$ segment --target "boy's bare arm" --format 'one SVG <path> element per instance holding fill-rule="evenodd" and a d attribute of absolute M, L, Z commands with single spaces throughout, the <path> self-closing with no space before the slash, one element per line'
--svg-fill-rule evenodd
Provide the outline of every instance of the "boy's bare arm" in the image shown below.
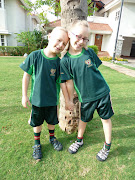
<path fill-rule="evenodd" d="M 73 101 L 74 91 L 74 87 L 73 80 L 71 79 L 69 80 L 67 80 L 66 82 L 67 90 L 69 95 L 69 99 L 72 103 Z"/>
<path fill-rule="evenodd" d="M 70 101 L 69 96 L 67 89 L 66 83 L 62 83 L 60 84 L 62 89 L 62 90 L 65 100 L 65 109 L 68 110 L 72 111 L 73 110 L 73 106 L 74 106 L 72 102 Z"/>
<path fill-rule="evenodd" d="M 28 88 L 30 80 L 30 76 L 31 77 L 28 73 L 24 72 L 23 78 L 22 81 L 22 104 L 24 108 L 29 108 L 27 106 L 27 102 L 29 105 L 30 107 L 30 103 L 31 104 L 27 95 Z"/>

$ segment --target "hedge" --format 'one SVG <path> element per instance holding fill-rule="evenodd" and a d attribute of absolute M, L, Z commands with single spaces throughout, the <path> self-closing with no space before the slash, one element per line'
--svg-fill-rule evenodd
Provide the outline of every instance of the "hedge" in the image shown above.
<path fill-rule="evenodd" d="M 26 53 L 26 49 L 25 46 L 14 46 L 16 47 L 12 46 L 0 46 L 0 55 L 3 56 L 1 55 L 6 56 L 22 56 Z"/>

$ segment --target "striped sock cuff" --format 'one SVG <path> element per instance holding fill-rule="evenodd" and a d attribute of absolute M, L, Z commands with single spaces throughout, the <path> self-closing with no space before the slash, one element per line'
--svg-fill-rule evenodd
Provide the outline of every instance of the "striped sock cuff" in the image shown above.
<path fill-rule="evenodd" d="M 107 144 L 105 141 L 105 148 L 109 150 L 111 146 L 111 142 L 110 144 Z"/>
<path fill-rule="evenodd" d="M 77 139 L 83 139 L 83 137 L 77 137 Z"/>
<path fill-rule="evenodd" d="M 77 137 L 77 142 L 81 142 L 83 139 L 83 137 Z"/>
<path fill-rule="evenodd" d="M 34 139 L 36 140 L 40 140 L 40 136 L 35 136 L 34 134 Z"/>
<path fill-rule="evenodd" d="M 54 133 L 49 133 L 50 136 L 54 136 Z"/>
<path fill-rule="evenodd" d="M 105 145 L 110 146 L 111 146 L 111 142 L 110 144 L 107 144 L 105 141 Z"/>

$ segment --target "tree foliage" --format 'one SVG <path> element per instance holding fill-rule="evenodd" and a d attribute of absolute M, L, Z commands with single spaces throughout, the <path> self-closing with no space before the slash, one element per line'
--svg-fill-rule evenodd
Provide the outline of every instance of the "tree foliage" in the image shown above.
<path fill-rule="evenodd" d="M 36 0 L 34 3 L 29 0 L 24 0 L 24 1 L 28 6 L 29 7 L 23 6 L 22 7 L 29 12 L 28 14 L 34 13 L 35 14 L 38 16 L 41 22 L 41 24 L 47 24 L 49 22 L 47 18 L 47 14 L 48 12 L 56 16 L 60 16 L 61 9 L 60 4 L 60 0 Z M 92 15 L 94 10 L 96 10 L 98 9 L 93 7 L 93 3 L 92 0 L 87 0 L 88 8 L 88 16 L 91 16 Z M 44 7 L 45 4 L 48 8 L 46 10 Z M 37 11 L 40 9 L 40 12 Z"/>

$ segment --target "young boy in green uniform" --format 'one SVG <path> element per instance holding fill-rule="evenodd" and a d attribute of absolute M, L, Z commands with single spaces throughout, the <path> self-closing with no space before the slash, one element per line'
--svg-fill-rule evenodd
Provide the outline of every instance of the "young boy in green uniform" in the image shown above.
<path fill-rule="evenodd" d="M 42 157 L 41 147 L 40 140 L 40 135 L 42 127 L 44 120 L 48 123 L 47 124 L 50 136 L 50 142 L 57 151 L 63 150 L 62 144 L 58 141 L 54 135 L 55 125 L 58 124 L 57 111 L 57 107 L 59 99 L 60 81 L 59 82 L 60 76 L 60 58 L 56 55 L 63 51 L 68 41 L 68 35 L 65 29 L 61 27 L 56 27 L 48 36 L 48 46 L 44 49 L 33 51 L 20 66 L 21 69 L 25 71 L 23 76 L 22 85 L 22 104 L 24 108 L 27 108 L 27 103 L 32 105 L 32 110 L 30 119 L 29 124 L 33 127 L 34 133 L 35 145 L 32 147 L 34 148 L 33 153 L 33 158 L 36 160 L 40 160 Z M 27 92 L 29 84 L 30 78 L 32 78 L 32 82 L 30 100 L 27 95 Z"/>
<path fill-rule="evenodd" d="M 111 134 L 112 126 L 110 117 L 114 114 L 111 104 L 110 95 L 110 91 L 109 87 L 98 69 L 101 64 L 102 63 L 93 50 L 89 48 L 86 51 L 86 46 L 89 39 L 89 24 L 85 21 L 75 21 L 71 26 L 71 28 L 68 34 L 70 39 L 70 44 L 68 52 L 64 56 L 61 61 L 61 81 L 66 84 L 67 88 L 69 95 L 69 97 L 65 95 L 64 88 L 62 88 L 63 92 L 65 98 L 66 106 L 69 110 L 73 109 L 73 105 L 70 104 L 73 100 L 73 85 L 72 81 L 73 79 L 75 89 L 78 95 L 79 99 L 81 103 L 81 120 L 79 121 L 78 132 L 78 136 L 76 141 L 69 148 L 69 152 L 72 154 L 76 153 L 81 146 L 83 146 L 83 136 L 86 126 L 87 122 L 91 121 L 93 117 L 94 112 L 96 109 L 102 121 L 104 132 L 105 138 L 105 142 L 103 147 L 96 156 L 98 160 L 103 161 L 107 159 L 110 150 L 111 144 Z M 66 79 L 66 83 L 65 82 Z"/>

